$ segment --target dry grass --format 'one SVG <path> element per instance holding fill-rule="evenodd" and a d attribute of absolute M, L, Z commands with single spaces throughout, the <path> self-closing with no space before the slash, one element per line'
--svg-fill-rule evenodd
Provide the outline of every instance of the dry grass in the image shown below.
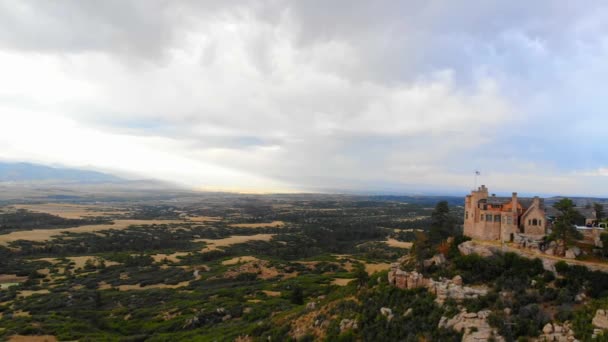
<path fill-rule="evenodd" d="M 225 272 L 223 276 L 226 278 L 235 278 L 239 275 L 245 273 L 252 273 L 257 274 L 257 277 L 263 279 L 269 279 L 277 277 L 282 274 L 274 267 L 271 267 L 269 262 L 265 260 L 260 260 L 256 259 L 255 261 L 250 261 L 233 268 Z"/>
<path fill-rule="evenodd" d="M 177 253 L 169 254 L 157 254 L 151 255 L 155 262 L 160 263 L 166 258 L 168 261 L 176 263 L 180 261 L 177 257 L 185 256 L 189 254 L 188 252 L 175 252 Z"/>
<path fill-rule="evenodd" d="M 114 288 L 112 285 L 102 281 L 98 283 L 98 288 L 101 290 L 106 290 L 116 288 L 122 291 L 140 290 L 157 289 L 174 289 L 184 287 L 189 285 L 190 281 L 185 281 L 174 285 L 162 284 L 155 284 L 142 287 L 138 284 L 130 285 L 120 285 Z"/>
<path fill-rule="evenodd" d="M 139 284 L 131 285 L 119 285 L 117 288 L 121 291 L 139 290 L 156 289 L 174 289 L 187 286 L 189 285 L 190 281 L 185 281 L 174 285 L 161 284 L 157 284 L 149 285 L 144 287 L 140 287 Z"/>
<path fill-rule="evenodd" d="M 248 262 L 253 261 L 258 261 L 259 259 L 255 257 L 251 256 L 243 256 L 239 257 L 235 257 L 231 259 L 223 261 L 222 264 L 223 265 L 236 265 L 236 264 Z"/>
<path fill-rule="evenodd" d="M 18 292 L 18 294 L 17 296 L 21 298 L 29 297 L 36 294 L 48 294 L 51 292 L 47 289 L 43 289 L 41 290 L 32 291 L 30 290 L 25 290 Z"/>
<path fill-rule="evenodd" d="M 0 283 L 0 290 L 3 290 L 7 289 L 12 286 L 16 286 L 20 284 L 21 283 Z"/>
<path fill-rule="evenodd" d="M 111 207 L 83 205 L 64 203 L 45 203 L 43 204 L 19 204 L 11 206 L 17 209 L 25 209 L 30 211 L 46 213 L 70 219 L 76 219 L 97 216 L 108 216 L 128 213 L 128 211 L 109 208 Z"/>
<path fill-rule="evenodd" d="M 18 285 L 23 282 L 27 280 L 27 277 L 21 277 L 16 275 L 4 274 L 0 274 L 0 290 L 8 289 L 9 287 Z"/>
<path fill-rule="evenodd" d="M 112 229 L 125 229 L 132 225 L 145 225 L 160 224 L 181 223 L 181 221 L 173 220 L 117 220 L 112 224 L 86 225 L 72 228 L 52 229 L 38 229 L 26 231 L 21 231 L 13 232 L 8 234 L 0 235 L 0 243 L 5 245 L 11 242 L 19 240 L 38 241 L 44 241 L 49 240 L 54 236 L 59 235 L 63 232 L 82 233 L 89 232 L 93 232 Z"/>
<path fill-rule="evenodd" d="M 365 268 L 366 272 L 370 275 L 376 272 L 382 271 L 390 269 L 390 264 L 388 263 L 365 263 Z"/>
<path fill-rule="evenodd" d="M 267 295 L 267 296 L 272 297 L 279 297 L 281 294 L 281 292 L 277 291 L 263 290 L 261 291 Z"/>
<path fill-rule="evenodd" d="M 248 223 L 230 224 L 229 226 L 233 227 L 246 228 L 257 228 L 270 227 L 274 228 L 281 227 L 285 225 L 283 221 L 273 221 L 269 223 Z"/>
<path fill-rule="evenodd" d="M 98 287 L 101 291 L 102 290 L 112 289 L 112 285 L 109 284 L 104 281 L 98 283 Z"/>
<path fill-rule="evenodd" d="M 76 269 L 80 268 L 84 268 L 85 265 L 87 260 L 91 260 L 95 262 L 97 257 L 93 256 L 76 256 L 74 257 L 65 257 L 65 258 L 70 260 L 70 262 L 74 262 L 75 263 L 74 268 Z M 51 262 L 49 263 L 57 264 L 61 262 L 61 260 L 57 258 L 41 258 L 36 260 Z M 118 265 L 119 263 L 112 261 L 104 260 L 105 265 L 108 266 Z"/>
<path fill-rule="evenodd" d="M 184 217 L 186 221 L 195 222 L 217 222 L 222 220 L 222 218 L 221 217 L 201 216 L 187 216 L 185 217 Z"/>
<path fill-rule="evenodd" d="M 371 275 L 376 272 L 390 269 L 390 263 L 368 263 L 362 260 L 358 260 L 359 262 L 364 264 L 366 272 Z M 332 256 L 336 257 L 339 260 L 347 260 L 342 266 L 349 272 L 353 270 L 354 266 L 353 262 L 350 260 L 355 260 L 352 255 L 346 254 L 333 254 Z M 402 242 L 396 241 L 399 243 L 404 243 Z"/>
<path fill-rule="evenodd" d="M 349 284 L 350 282 L 354 280 L 355 279 L 345 278 L 335 278 L 331 283 L 331 284 L 341 286 L 345 286 Z"/>
<path fill-rule="evenodd" d="M 9 274 L 0 274 L 0 283 L 18 283 L 27 280 L 27 277 L 24 277 L 18 276 L 14 274 L 13 275 Z"/>
<path fill-rule="evenodd" d="M 392 238 L 389 238 L 385 241 L 387 245 L 391 247 L 402 248 L 406 248 L 408 249 L 412 247 L 413 243 L 411 242 L 404 242 L 396 240 Z"/>
<path fill-rule="evenodd" d="M 13 335 L 9 337 L 8 342 L 54 342 L 58 341 L 56 337 L 51 335 L 39 335 L 35 336 L 17 335 Z"/>
<path fill-rule="evenodd" d="M 257 234 L 255 235 L 246 235 L 248 236 L 235 235 L 227 238 L 214 240 L 212 239 L 197 239 L 193 241 L 198 242 L 204 242 L 208 245 L 202 250 L 204 252 L 218 249 L 220 247 L 226 247 L 235 244 L 244 243 L 250 241 L 270 241 L 275 234 Z"/>
<path fill-rule="evenodd" d="M 38 273 L 43 275 L 48 276 L 50 273 L 50 269 L 48 268 L 45 268 L 37 270 Z"/>

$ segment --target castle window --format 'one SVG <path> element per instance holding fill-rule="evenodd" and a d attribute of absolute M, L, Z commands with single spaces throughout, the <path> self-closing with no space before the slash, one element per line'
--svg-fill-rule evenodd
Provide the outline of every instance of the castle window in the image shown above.
<path fill-rule="evenodd" d="M 513 223 L 512 217 L 510 216 L 508 216 L 507 219 L 507 224 L 509 224 L 509 225 Z"/>
<path fill-rule="evenodd" d="M 494 217 L 494 221 L 496 222 L 500 222 L 501 220 L 501 216 L 499 215 L 495 215 Z"/>
<path fill-rule="evenodd" d="M 465 219 L 468 219 L 469 215 L 467 210 L 465 213 Z"/>
<path fill-rule="evenodd" d="M 492 215 L 490 214 L 486 214 L 486 221 L 491 222 L 492 222 Z"/>
<path fill-rule="evenodd" d="M 480 216 L 480 220 L 483 221 L 484 219 L 484 214 L 481 214 Z"/>
<path fill-rule="evenodd" d="M 528 225 L 532 225 L 531 221 L 529 218 Z"/>
<path fill-rule="evenodd" d="M 538 225 L 538 220 L 537 219 L 533 219 L 532 221 L 532 225 L 534 226 Z"/>
<path fill-rule="evenodd" d="M 542 226 L 542 220 L 539 220 L 538 223 L 539 226 Z"/>

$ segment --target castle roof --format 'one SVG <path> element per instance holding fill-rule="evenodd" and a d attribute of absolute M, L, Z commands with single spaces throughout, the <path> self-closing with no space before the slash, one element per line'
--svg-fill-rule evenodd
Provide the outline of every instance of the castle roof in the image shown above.
<path fill-rule="evenodd" d="M 509 203 L 512 199 L 512 197 L 507 197 L 491 196 L 487 198 L 487 204 L 498 205 L 500 205 Z M 517 199 L 519 204 L 523 207 L 525 208 L 529 208 L 532 204 L 535 198 L 519 197 Z M 544 208 L 544 199 L 540 198 L 539 197 L 541 209 L 542 208 Z"/>

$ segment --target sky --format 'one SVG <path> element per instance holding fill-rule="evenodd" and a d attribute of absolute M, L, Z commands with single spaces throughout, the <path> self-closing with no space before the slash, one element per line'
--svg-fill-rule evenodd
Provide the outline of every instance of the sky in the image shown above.
<path fill-rule="evenodd" d="M 608 197 L 608 98 L 605 84 L 608 79 L 608 3 L 601 1 L 572 2 L 540 1 L 364 1 L 342 0 L 194 1 L 126 0 L 86 1 L 0 1 L 0 159 L 101 170 L 133 178 L 158 178 L 195 189 L 253 192 L 337 192 L 464 193 L 483 183 L 496 193 L 563 194 Z M 475 181 L 475 169 L 482 173 Z"/>

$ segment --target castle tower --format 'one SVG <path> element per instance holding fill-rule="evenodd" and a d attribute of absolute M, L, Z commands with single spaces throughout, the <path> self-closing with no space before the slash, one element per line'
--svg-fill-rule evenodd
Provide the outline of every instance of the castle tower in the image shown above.
<path fill-rule="evenodd" d="M 476 237 L 482 238 L 479 233 L 479 227 L 481 211 L 479 207 L 479 201 L 488 198 L 488 190 L 485 185 L 481 185 L 478 189 L 471 192 L 471 194 L 466 196 L 465 201 L 465 215 L 463 231 L 464 235 L 472 237 Z"/>

